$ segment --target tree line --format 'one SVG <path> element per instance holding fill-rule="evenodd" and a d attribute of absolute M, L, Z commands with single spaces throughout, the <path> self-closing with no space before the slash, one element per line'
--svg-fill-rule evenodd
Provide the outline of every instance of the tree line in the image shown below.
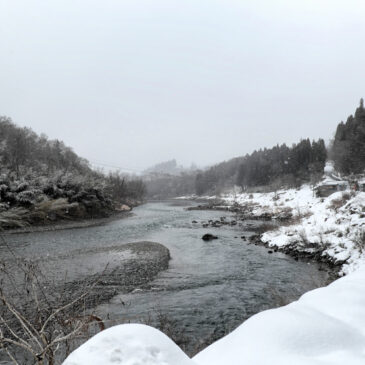
<path fill-rule="evenodd" d="M 238 185 L 244 190 L 249 187 L 268 186 L 297 186 L 304 182 L 308 182 L 322 176 L 327 156 L 327 151 L 323 138 L 316 141 L 312 141 L 305 139 L 290 147 L 285 144 L 271 148 L 261 149 L 245 156 L 227 161 L 212 167 L 205 171 L 198 174 L 196 178 L 196 193 L 199 195 L 207 193 L 219 193 L 223 188 Z"/>
<path fill-rule="evenodd" d="M 365 111 L 363 98 L 353 116 L 349 116 L 346 122 L 342 122 L 338 124 L 334 137 L 328 149 L 323 139 L 312 141 L 304 139 L 290 147 L 285 144 L 268 149 L 261 149 L 245 156 L 232 159 L 218 164 L 196 174 L 195 181 L 195 193 L 199 195 L 211 193 L 215 194 L 220 193 L 222 189 L 231 187 L 235 185 L 241 186 L 243 190 L 252 187 L 264 186 L 270 189 L 275 189 L 281 187 L 296 187 L 306 182 L 318 182 L 323 175 L 326 162 L 328 158 L 334 162 L 336 170 L 345 177 L 349 175 L 363 175 L 365 171 Z"/>
<path fill-rule="evenodd" d="M 316 141 L 305 139 L 290 147 L 285 144 L 271 148 L 261 149 L 245 156 L 231 159 L 218 164 L 204 170 L 181 173 L 177 176 L 168 174 L 158 174 L 152 178 L 146 179 L 147 193 L 150 198 L 158 199 L 193 194 L 201 195 L 208 194 L 219 194 L 226 188 L 230 188 L 236 184 L 244 190 L 251 187 L 265 186 L 271 188 L 299 186 L 304 182 L 318 181 L 322 175 L 327 157 L 327 151 L 323 138 Z"/>
<path fill-rule="evenodd" d="M 258 150 L 244 156 L 231 159 L 215 165 L 204 170 L 187 172 L 178 176 L 172 176 L 168 174 L 158 175 L 146 182 L 149 196 L 158 198 L 192 194 L 202 195 L 207 194 L 218 194 L 226 188 L 230 188 L 236 184 L 244 189 L 256 187 L 264 187 L 275 190 L 281 187 L 297 187 L 306 182 L 317 183 L 323 175 L 327 157 L 334 162 L 336 170 L 344 176 L 365 174 L 365 111 L 363 98 L 360 103 L 353 116 L 349 116 L 346 122 L 339 122 L 334 137 L 328 149 L 323 139 L 312 141 L 305 139 L 291 146 L 284 144 Z"/>

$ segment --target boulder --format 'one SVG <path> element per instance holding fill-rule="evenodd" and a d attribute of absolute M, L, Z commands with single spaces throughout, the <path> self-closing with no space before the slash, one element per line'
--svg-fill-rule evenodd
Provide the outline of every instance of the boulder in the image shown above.
<path fill-rule="evenodd" d="M 208 233 L 208 234 L 203 235 L 202 238 L 204 241 L 209 241 L 214 239 L 218 239 L 218 237 L 214 235 Z"/>

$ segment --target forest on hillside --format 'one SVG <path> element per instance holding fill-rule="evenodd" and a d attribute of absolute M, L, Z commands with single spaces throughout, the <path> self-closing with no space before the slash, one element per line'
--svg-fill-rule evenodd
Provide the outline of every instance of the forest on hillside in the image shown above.
<path fill-rule="evenodd" d="M 156 176 L 146 180 L 147 192 L 149 197 L 158 199 L 163 198 L 195 194 L 199 195 L 214 194 L 219 194 L 225 189 L 238 185 L 244 190 L 251 188 L 265 187 L 269 189 L 277 189 L 281 187 L 296 187 L 306 182 L 318 182 L 322 176 L 327 157 L 327 150 L 323 140 L 313 141 L 306 139 L 290 147 L 285 144 L 268 149 L 259 150 L 245 156 L 232 159 L 218 164 L 204 170 L 183 173 L 178 176 L 166 174 Z"/>
<path fill-rule="evenodd" d="M 353 174 L 360 174 L 364 172 L 365 168 L 365 111 L 363 98 L 362 100 L 361 98 L 359 107 L 356 110 L 354 114 L 349 116 L 346 123 L 342 122 L 338 125 L 335 135 L 330 153 L 331 158 L 335 163 L 335 168 L 340 172 L 346 175 Z"/>
<path fill-rule="evenodd" d="M 0 228 L 12 227 L 26 223 L 43 223 L 60 219 L 105 217 L 111 214 L 122 204 L 134 205 L 143 199 L 145 192 L 145 186 L 140 178 L 132 178 L 115 173 L 105 174 L 90 167 L 88 161 L 80 157 L 62 142 L 58 140 L 50 140 L 44 135 L 39 135 L 30 129 L 18 127 L 7 117 L 0 117 Z"/>
<path fill-rule="evenodd" d="M 326 162 L 328 158 L 334 161 L 336 170 L 345 177 L 352 174 L 363 174 L 365 170 L 365 111 L 363 99 L 361 99 L 360 105 L 356 110 L 354 115 L 350 115 L 346 122 L 339 123 L 332 142 L 328 148 L 323 139 L 312 141 L 305 139 L 291 146 L 284 144 L 258 150 L 244 156 L 231 159 L 215 165 L 204 170 L 180 173 L 180 175 L 160 174 L 146 180 L 148 194 L 149 198 L 162 198 L 195 194 L 199 195 L 212 194 L 217 194 L 236 185 L 240 186 L 244 190 L 261 188 L 267 190 L 275 190 L 279 188 L 297 187 L 304 183 L 318 183 L 323 175 Z"/>
<path fill-rule="evenodd" d="M 206 171 L 197 175 L 196 182 L 196 192 L 199 195 L 209 192 L 218 192 L 225 187 L 227 187 L 227 181 L 232 185 L 240 185 L 244 191 L 249 187 L 270 186 L 274 187 L 289 186 L 299 186 L 304 182 L 317 181 L 322 176 L 327 156 L 325 144 L 322 139 L 311 142 L 308 138 L 290 147 L 283 145 L 257 151 L 242 158 L 233 160 L 214 166 Z"/>

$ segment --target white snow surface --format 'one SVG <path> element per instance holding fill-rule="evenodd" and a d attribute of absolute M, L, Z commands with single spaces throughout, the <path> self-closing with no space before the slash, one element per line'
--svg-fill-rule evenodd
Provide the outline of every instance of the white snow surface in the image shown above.
<path fill-rule="evenodd" d="M 192 365 L 193 363 L 188 357 L 176 344 L 160 331 L 151 327 L 139 324 L 125 324 L 112 327 L 97 334 L 81 346 L 68 356 L 62 365 L 163 365 Z"/>
<path fill-rule="evenodd" d="M 72 353 L 65 361 L 63 365 L 344 365 L 365 365 L 365 267 L 336 281 L 327 287 L 314 290 L 305 294 L 297 301 L 281 308 L 265 311 L 250 318 L 230 334 L 208 347 L 190 360 L 177 345 L 156 329 L 143 325 L 131 324 L 119 325 L 103 331 L 95 336 Z"/>
<path fill-rule="evenodd" d="M 271 247 L 281 247 L 292 245 L 303 251 L 312 251 L 324 247 L 322 254 L 330 257 L 335 261 L 346 261 L 341 270 L 340 274 L 348 274 L 365 264 L 365 247 L 360 247 L 357 242 L 365 230 L 365 192 L 352 192 L 348 191 L 335 193 L 326 198 L 317 198 L 309 186 L 305 185 L 300 189 L 291 189 L 271 193 L 237 194 L 226 194 L 221 198 L 229 204 L 237 203 L 241 205 L 251 205 L 253 209 L 253 214 L 269 213 L 279 217 L 281 213 L 291 209 L 294 216 L 298 218 L 295 224 L 284 226 L 272 231 L 264 233 L 261 239 Z M 311 244 L 306 245 L 303 239 Z"/>
<path fill-rule="evenodd" d="M 309 186 L 305 186 L 298 190 L 293 189 L 275 193 L 249 194 L 228 194 L 222 197 L 229 204 L 250 204 L 254 214 L 270 213 L 278 216 L 285 210 L 292 209 L 294 214 L 298 218 L 295 224 L 280 227 L 263 235 L 261 239 L 270 246 L 282 247 L 288 245 L 293 245 L 303 250 L 314 250 L 318 247 L 326 247 L 320 251 L 338 261 L 348 260 L 342 267 L 342 273 L 346 275 L 324 288 L 317 289 L 304 294 L 299 300 L 281 308 L 265 311 L 253 316 L 231 333 L 190 359 L 166 336 L 157 330 L 147 326 L 134 324 L 119 325 L 102 331 L 73 352 L 62 365 L 275 365 L 365 365 L 365 248 L 358 239 L 365 225 L 365 193 L 361 192 L 345 197 L 342 192 L 336 193 L 325 199 L 315 197 Z M 304 237 L 310 245 L 303 244 Z"/>

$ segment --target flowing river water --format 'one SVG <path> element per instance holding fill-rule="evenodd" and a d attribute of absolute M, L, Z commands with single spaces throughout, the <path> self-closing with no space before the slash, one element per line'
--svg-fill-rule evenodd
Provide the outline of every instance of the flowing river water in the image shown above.
<path fill-rule="evenodd" d="M 57 257 L 63 257 L 63 265 L 54 265 L 57 275 L 64 275 L 65 268 L 71 276 L 81 272 L 91 274 L 101 270 L 97 263 L 89 261 L 87 253 L 101 248 L 130 242 L 145 241 L 159 242 L 170 250 L 171 258 L 168 269 L 161 272 L 147 287 L 137 288 L 126 294 L 118 293 L 108 302 L 96 308 L 98 314 L 112 323 L 129 322 L 143 322 L 161 326 L 173 336 L 178 332 L 178 340 L 188 353 L 192 354 L 205 345 L 229 332 L 253 314 L 298 298 L 304 292 L 326 284 L 328 273 L 320 270 L 318 264 L 298 261 L 282 253 L 268 254 L 267 248 L 247 243 L 240 238 L 243 234 L 251 235 L 238 226 L 223 226 L 219 228 L 203 228 L 200 222 L 219 219 L 222 215 L 234 217 L 232 213 L 224 213 L 217 211 L 187 211 L 183 205 L 172 202 L 157 202 L 143 205 L 134 209 L 134 216 L 110 222 L 105 225 L 85 228 L 22 234 L 14 234 L 7 237 L 8 243 L 26 257 L 35 257 L 44 261 L 57 262 Z M 77 250 L 86 252 L 82 259 L 66 261 L 67 253 Z M 207 242 L 200 239 L 205 232 L 217 235 L 218 239 Z M 110 255 L 111 260 L 115 259 L 114 255 L 101 252 L 99 255 Z M 193 201 L 184 203 L 194 205 Z M 192 223 L 195 219 L 198 223 Z"/>

